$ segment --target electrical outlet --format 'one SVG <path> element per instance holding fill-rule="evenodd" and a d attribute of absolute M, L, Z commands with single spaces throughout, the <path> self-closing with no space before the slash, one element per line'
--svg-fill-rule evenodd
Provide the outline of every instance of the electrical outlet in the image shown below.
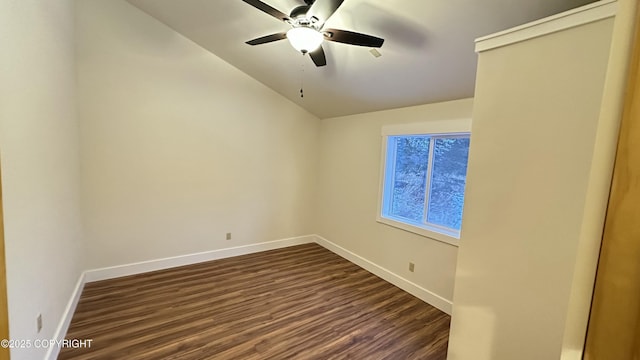
<path fill-rule="evenodd" d="M 230 240 L 232 239 L 232 235 L 229 231 L 229 233 L 226 233 L 226 240 Z"/>
<path fill-rule="evenodd" d="M 409 262 L 409 270 L 410 272 L 414 272 L 415 266 L 416 265 L 412 262 Z"/>
<path fill-rule="evenodd" d="M 37 333 L 40 333 L 41 330 L 43 325 L 42 322 L 42 316 L 40 313 L 37 317 Z"/>

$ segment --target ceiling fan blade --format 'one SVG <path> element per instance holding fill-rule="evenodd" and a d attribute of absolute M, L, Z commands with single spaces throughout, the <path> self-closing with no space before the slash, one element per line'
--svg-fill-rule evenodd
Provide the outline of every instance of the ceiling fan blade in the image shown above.
<path fill-rule="evenodd" d="M 343 30 L 335 29 L 327 29 L 322 31 L 325 35 L 325 39 L 329 41 L 337 42 L 342 43 L 353 45 L 371 47 L 378 48 L 382 46 L 384 42 L 384 39 L 360 33 Z"/>
<path fill-rule="evenodd" d="M 326 66 L 327 62 L 326 61 L 326 57 L 323 49 L 321 45 L 320 47 L 312 52 L 309 53 L 310 56 L 312 60 L 317 67 Z"/>
<path fill-rule="evenodd" d="M 282 21 L 286 21 L 290 20 L 289 16 L 270 6 L 258 0 L 241 0 L 248 4 Z"/>
<path fill-rule="evenodd" d="M 323 25 L 340 6 L 344 0 L 316 0 L 311 6 L 307 12 L 306 16 L 309 18 L 314 17 L 319 20 L 315 23 L 320 27 L 324 26 Z"/>
<path fill-rule="evenodd" d="M 284 33 L 278 33 L 265 36 L 254 39 L 246 42 L 246 44 L 253 45 L 258 45 L 276 41 L 285 39 L 286 37 L 286 33 L 282 32 Z"/>

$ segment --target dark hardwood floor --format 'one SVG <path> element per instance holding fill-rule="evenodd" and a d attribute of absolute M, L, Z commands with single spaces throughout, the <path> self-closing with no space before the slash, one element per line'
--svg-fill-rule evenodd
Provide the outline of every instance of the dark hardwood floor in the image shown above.
<path fill-rule="evenodd" d="M 309 244 L 86 284 L 70 326 L 66 339 L 93 339 L 91 348 L 63 348 L 58 359 L 319 359 L 409 359 L 444 360 L 446 356 L 450 317 L 442 312 L 316 244 Z"/>

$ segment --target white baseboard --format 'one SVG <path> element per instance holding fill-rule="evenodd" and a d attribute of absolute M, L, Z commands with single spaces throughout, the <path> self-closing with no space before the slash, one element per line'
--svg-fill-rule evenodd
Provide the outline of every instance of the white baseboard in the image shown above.
<path fill-rule="evenodd" d="M 52 339 L 62 341 L 65 337 L 82 292 L 85 282 L 85 274 L 84 272 L 79 275 L 78 280 L 65 309 L 63 313 L 59 324 Z M 45 360 L 56 360 L 60 351 L 59 346 L 50 346 L 45 356 Z"/>
<path fill-rule="evenodd" d="M 148 272 L 204 262 L 242 255 L 309 243 L 315 242 L 315 235 L 307 235 L 303 236 L 259 243 L 204 252 L 184 255 L 115 266 L 89 270 L 85 272 L 85 282 L 92 282 Z"/>
<path fill-rule="evenodd" d="M 427 303 L 450 315 L 452 312 L 452 302 L 402 277 L 364 258 L 316 234 L 315 242 L 351 262 L 361 267 L 388 282 L 417 297 Z"/>

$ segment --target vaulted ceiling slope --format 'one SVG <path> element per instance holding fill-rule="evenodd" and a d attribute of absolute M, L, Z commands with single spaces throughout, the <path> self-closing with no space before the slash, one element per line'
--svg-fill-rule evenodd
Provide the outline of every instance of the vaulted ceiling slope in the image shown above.
<path fill-rule="evenodd" d="M 374 57 L 367 48 L 325 41 L 324 47 L 328 65 L 316 68 L 310 60 L 294 50 L 286 40 L 251 47 L 244 42 L 258 37 L 287 30 L 288 26 L 240 0 L 127 0 L 132 4 L 317 116 L 323 118 L 471 97 L 474 93 L 476 62 L 473 39 L 593 2 L 593 0 L 347 0 L 326 23 L 326 27 L 356 31 L 384 38 L 385 42 L 380 51 L 381 57 Z M 287 15 L 295 7 L 305 3 L 301 0 L 262 0 Z M 299 97 L 302 83 L 304 88 L 304 98 Z"/>

